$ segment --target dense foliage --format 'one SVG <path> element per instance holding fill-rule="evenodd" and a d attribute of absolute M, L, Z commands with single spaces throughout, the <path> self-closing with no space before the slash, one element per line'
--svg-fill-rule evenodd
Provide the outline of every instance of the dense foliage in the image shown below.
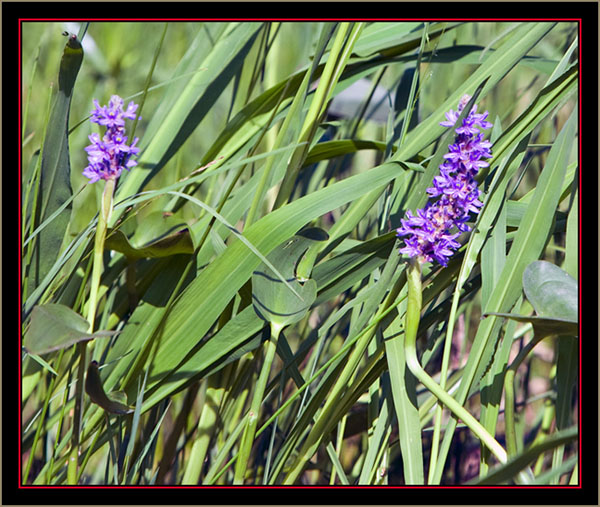
<path fill-rule="evenodd" d="M 188 23 L 23 23 L 22 224 L 22 483 L 27 484 L 510 484 L 515 483 L 574 484 L 578 483 L 578 342 L 577 337 L 578 183 L 577 23 L 356 22 L 352 23 L 192 22 Z M 423 262 L 417 306 L 407 293 L 407 254 L 422 255 L 423 243 L 395 235 L 422 234 L 444 196 L 455 182 L 470 191 L 458 200 L 469 209 L 446 218 L 459 229 L 442 232 L 448 243 Z M 461 136 L 449 126 L 464 95 L 489 117 L 477 119 L 489 142 L 473 133 L 478 151 L 466 173 L 459 159 Z M 435 385 L 412 374 L 422 366 Z M 404 341 L 413 326 L 417 350 Z M 455 417 L 463 409 L 474 417 Z"/>

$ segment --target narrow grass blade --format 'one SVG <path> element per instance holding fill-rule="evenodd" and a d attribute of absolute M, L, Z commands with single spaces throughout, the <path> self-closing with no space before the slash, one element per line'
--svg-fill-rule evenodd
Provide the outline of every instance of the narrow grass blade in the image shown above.
<path fill-rule="evenodd" d="M 471 485 L 496 485 L 505 483 L 526 467 L 537 458 L 540 454 L 556 447 L 570 443 L 577 439 L 578 431 L 578 427 L 572 427 L 556 433 L 545 440 L 541 443 L 533 446 L 518 456 L 510 460 L 505 464 L 496 468 L 488 475 L 482 479 L 477 479 L 468 483 Z"/>

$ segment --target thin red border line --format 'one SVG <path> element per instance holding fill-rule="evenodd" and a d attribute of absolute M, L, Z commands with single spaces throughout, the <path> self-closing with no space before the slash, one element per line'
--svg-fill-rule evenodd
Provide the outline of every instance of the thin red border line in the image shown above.
<path fill-rule="evenodd" d="M 43 22 L 100 21 L 115 21 L 119 22 L 138 21 L 181 21 L 186 22 L 203 21 L 207 21 L 262 22 L 280 21 L 287 22 L 310 21 L 338 21 L 342 22 L 359 21 L 385 22 L 412 21 L 423 21 L 427 22 L 431 21 L 448 22 L 458 21 L 473 22 L 538 22 L 542 21 L 573 22 L 581 21 L 583 18 L 425 18 L 421 17 L 393 18 L 212 18 L 208 17 L 188 18 L 102 18 L 77 17 L 75 18 L 18 18 L 18 22 Z"/>
<path fill-rule="evenodd" d="M 218 21 L 222 20 L 233 21 L 267 21 L 278 20 L 278 18 L 188 18 L 91 18 L 18 18 L 18 51 L 21 56 L 22 22 L 45 21 L 61 22 L 82 20 L 93 21 L 184 21 L 205 20 Z M 581 207 L 581 150 L 582 146 L 581 135 L 581 113 L 582 109 L 581 76 L 582 70 L 581 45 L 579 45 L 578 116 L 579 132 L 578 147 L 579 181 L 578 189 L 579 193 L 578 206 Z M 582 425 L 581 380 L 582 374 L 581 319 L 581 307 L 579 304 L 579 375 L 578 414 L 579 436 L 578 440 L 579 454 L 579 464 L 581 463 L 582 447 L 581 441 Z M 18 92 L 19 124 L 18 161 L 20 174 L 22 167 L 21 135 L 22 121 L 22 70 L 21 59 L 19 59 Z M 240 486 L 246 489 L 284 488 L 290 489 L 356 488 L 356 486 L 246 486 Z M 408 488 L 463 489 L 482 489 L 497 488 L 493 486 L 389 486 L 385 488 L 401 489 Z M 548 21 L 578 21 L 579 35 L 581 41 L 582 23 L 582 18 L 564 18 L 556 19 L 550 18 L 531 19 L 497 18 L 489 21 L 538 21 L 542 19 Z M 119 486 L 133 489 L 146 488 L 170 489 L 175 487 L 179 489 L 183 487 L 187 489 L 209 488 L 214 489 L 230 488 L 230 486 Z M 18 386 L 18 413 L 19 437 L 18 441 L 19 463 L 21 463 L 21 400 L 22 388 L 20 380 Z M 22 222 L 21 179 L 19 176 L 18 188 L 19 188 L 18 232 L 19 246 L 22 242 L 21 231 Z M 88 489 L 92 488 L 117 489 L 117 487 L 105 486 L 51 486 L 58 489 Z M 557 485 L 552 489 L 578 489 L 582 487 L 581 465 L 578 472 L 578 485 Z M 47 486 L 22 485 L 22 469 L 19 465 L 19 488 L 26 489 L 36 489 L 49 487 Z M 18 301 L 19 329 L 21 325 L 21 313 L 22 293 L 18 290 Z M 21 283 L 22 258 L 19 254 L 18 263 L 19 286 Z M 446 19 L 432 18 L 423 21 L 463 21 L 460 19 Z M 21 352 L 21 344 L 20 339 L 18 343 L 19 357 L 19 376 L 22 377 L 20 356 Z M 363 489 L 378 489 L 382 486 L 358 486 Z M 579 261 L 578 272 L 580 276 L 581 260 L 581 247 L 578 254 Z M 581 236 L 581 217 L 579 216 L 578 230 L 579 234 L 579 243 Z M 548 488 L 546 486 L 530 485 L 528 489 Z M 365 18 L 360 21 L 379 21 L 381 18 Z M 307 18 L 306 20 L 318 21 L 331 18 Z M 385 19 L 385 21 L 399 21 L 412 18 L 400 18 L 398 19 Z M 306 18 L 291 18 L 284 21 L 298 21 Z M 335 21 L 351 21 L 356 20 L 342 18 Z M 581 281 L 579 287 L 579 299 L 581 302 Z M 488 21 L 482 18 L 474 21 Z M 506 485 L 503 489 L 514 488 Z"/>

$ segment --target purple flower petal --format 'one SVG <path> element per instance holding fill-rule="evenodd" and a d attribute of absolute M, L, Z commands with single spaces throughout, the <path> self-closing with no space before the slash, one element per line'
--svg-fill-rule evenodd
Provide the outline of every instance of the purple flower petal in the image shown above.
<path fill-rule="evenodd" d="M 130 158 L 139 152 L 139 148 L 134 147 L 139 138 L 135 138 L 131 145 L 127 145 L 127 137 L 125 133 L 125 119 L 133 119 L 138 106 L 131 101 L 126 111 L 123 111 L 123 99 L 117 95 L 113 95 L 106 106 L 101 106 L 95 98 L 93 101 L 95 108 L 91 113 L 90 121 L 106 127 L 106 131 L 102 139 L 98 133 L 92 133 L 89 137 L 91 145 L 85 148 L 88 155 L 89 166 L 83 171 L 83 175 L 90 179 L 90 183 L 103 179 L 117 179 L 124 168 L 128 170 L 138 164 Z"/>
<path fill-rule="evenodd" d="M 402 226 L 396 230 L 398 237 L 403 237 L 405 246 L 399 250 L 401 254 L 417 257 L 423 262 L 438 262 L 445 267 L 449 259 L 460 245 L 456 239 L 460 234 L 472 230 L 467 224 L 471 213 L 478 213 L 483 204 L 478 198 L 480 194 L 475 177 L 480 168 L 489 166 L 488 162 L 480 159 L 491 157 L 491 142 L 484 140 L 484 135 L 478 130 L 490 128 L 492 124 L 487 121 L 488 112 L 481 114 L 477 112 L 477 105 L 474 105 L 460 127 L 454 129 L 457 135 L 454 144 L 449 145 L 444 163 L 439 166 L 440 174 L 433 178 L 433 186 L 425 190 L 432 200 L 424 208 L 416 210 L 416 217 L 409 209 L 401 222 Z M 445 114 L 446 120 L 439 124 L 448 127 L 454 127 L 458 117 L 470 99 L 469 95 L 463 95 L 456 111 L 451 110 Z"/>

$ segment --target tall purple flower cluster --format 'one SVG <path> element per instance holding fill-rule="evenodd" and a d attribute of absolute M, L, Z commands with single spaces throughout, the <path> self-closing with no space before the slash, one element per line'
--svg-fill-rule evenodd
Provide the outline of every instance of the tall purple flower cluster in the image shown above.
<path fill-rule="evenodd" d="M 438 262 L 445 267 L 450 257 L 460 245 L 455 239 L 462 233 L 472 229 L 466 224 L 471 212 L 479 213 L 482 203 L 479 199 L 479 191 L 475 177 L 479 169 L 490 164 L 480 159 L 491 157 L 491 143 L 485 140 L 479 129 L 488 129 L 493 125 L 487 121 L 488 112 L 479 115 L 475 104 L 456 130 L 455 144 L 449 145 L 449 151 L 444 157 L 445 161 L 439 168 L 441 173 L 433 179 L 433 187 L 426 189 L 431 199 L 423 209 L 418 209 L 415 216 L 408 210 L 397 231 L 397 237 L 404 237 L 405 247 L 400 249 L 400 253 L 417 258 L 422 262 Z M 470 95 L 464 95 L 458 105 L 457 111 L 451 110 L 445 114 L 447 119 L 439 124 L 448 127 L 454 127 L 462 111 L 470 99 Z"/>
<path fill-rule="evenodd" d="M 130 158 L 139 152 L 139 148 L 135 147 L 139 138 L 136 137 L 131 145 L 127 144 L 127 137 L 125 133 L 125 119 L 135 119 L 135 112 L 138 107 L 134 102 L 130 102 L 126 110 L 123 109 L 124 100 L 117 95 L 113 95 L 107 106 L 100 106 L 97 100 L 94 100 L 95 109 L 91 113 L 90 121 L 106 127 L 106 132 L 102 138 L 96 132 L 88 136 L 92 144 L 84 149 L 88 152 L 89 165 L 83 170 L 83 175 L 90 179 L 89 183 L 93 183 L 101 179 L 117 179 L 124 168 L 128 170 L 138 164 Z"/>

